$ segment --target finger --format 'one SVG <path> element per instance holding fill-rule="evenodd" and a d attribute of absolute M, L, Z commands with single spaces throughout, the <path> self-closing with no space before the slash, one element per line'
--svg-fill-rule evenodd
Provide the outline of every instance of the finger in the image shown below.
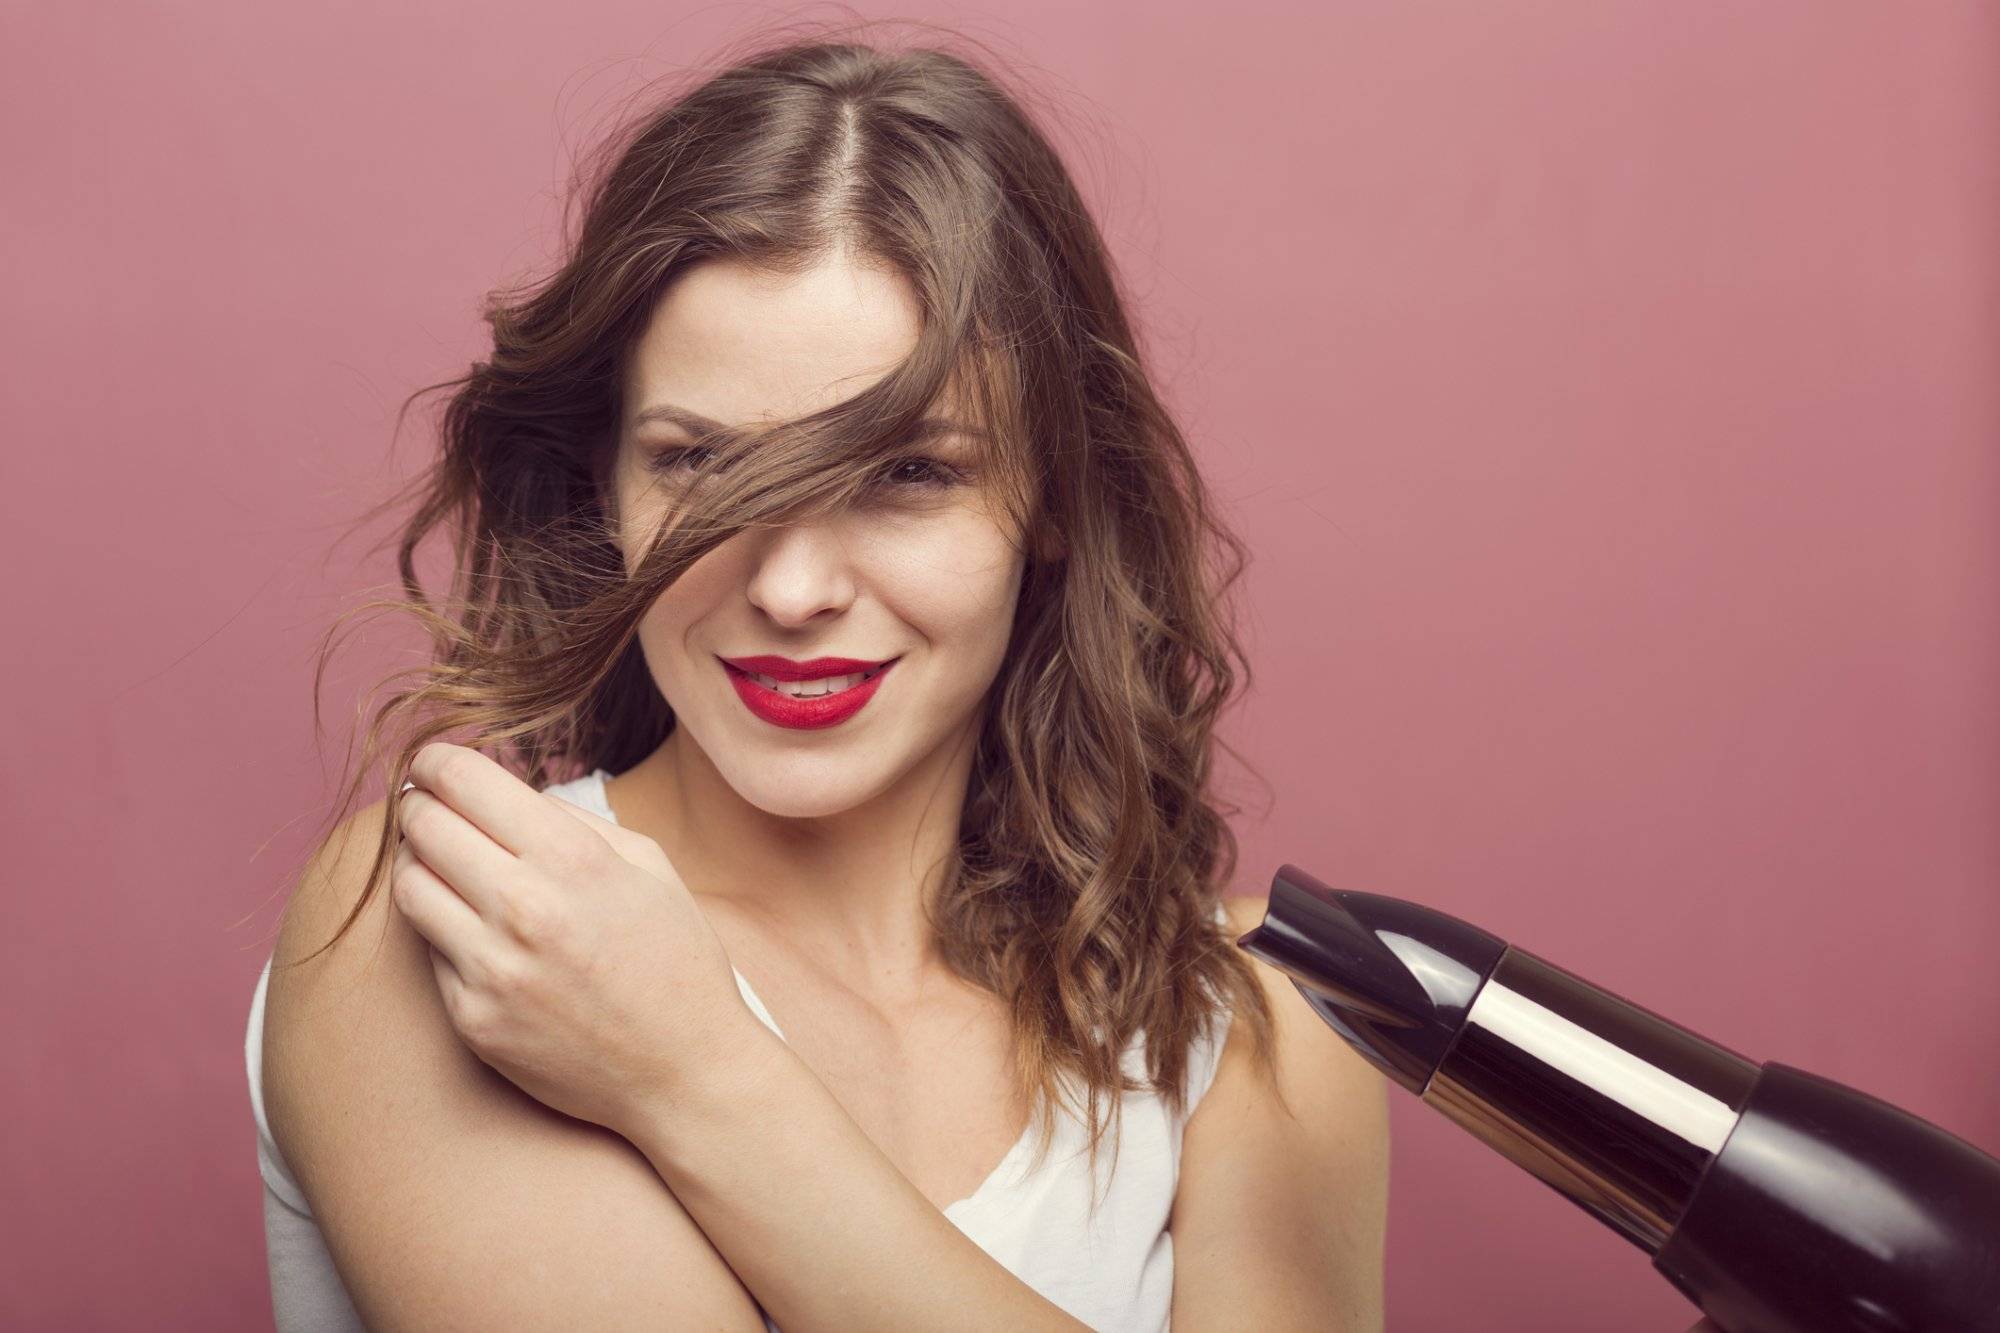
<path fill-rule="evenodd" d="M 574 836 L 569 823 L 552 817 L 541 794 L 489 757 L 473 749 L 442 742 L 432 742 L 422 747 L 412 759 L 409 776 L 417 786 L 439 798 L 499 847 L 526 860 L 563 848 L 563 840 Z"/>
<path fill-rule="evenodd" d="M 631 831 L 564 798 L 543 793 L 545 799 L 554 802 L 566 813 L 593 830 L 609 838 L 612 832 L 627 833 Z"/>
<path fill-rule="evenodd" d="M 466 986 L 461 974 L 449 959 L 433 946 L 428 951 L 435 980 L 448 1014 L 457 1014 L 462 1004 Z"/>
<path fill-rule="evenodd" d="M 559 796 L 547 795 L 546 799 L 562 808 L 564 812 L 606 840 L 615 852 L 629 862 L 657 873 L 674 873 L 670 860 L 655 840 L 581 807 Z"/>
<path fill-rule="evenodd" d="M 433 949 L 447 960 L 461 978 L 489 928 L 472 908 L 415 853 L 407 843 L 399 851 L 392 871 L 391 890 L 396 907 Z"/>
<path fill-rule="evenodd" d="M 630 845 L 643 836 L 559 796 L 545 795 L 544 800 L 557 806 L 576 821 L 605 839 L 615 849 L 625 853 Z"/>
<path fill-rule="evenodd" d="M 499 920 L 506 886 L 521 874 L 521 861 L 442 800 L 421 787 L 413 787 L 402 792 L 397 817 L 401 833 L 425 865 L 473 909 L 488 920 Z"/>

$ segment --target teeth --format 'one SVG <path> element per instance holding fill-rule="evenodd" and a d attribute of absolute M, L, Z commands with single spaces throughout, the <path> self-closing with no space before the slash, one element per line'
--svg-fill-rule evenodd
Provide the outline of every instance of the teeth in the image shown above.
<path fill-rule="evenodd" d="M 871 678 L 880 672 L 878 668 L 872 671 L 805 681 L 781 682 L 770 676 L 758 673 L 748 673 L 752 679 L 772 690 L 797 698 L 813 698 L 842 691 Z"/>

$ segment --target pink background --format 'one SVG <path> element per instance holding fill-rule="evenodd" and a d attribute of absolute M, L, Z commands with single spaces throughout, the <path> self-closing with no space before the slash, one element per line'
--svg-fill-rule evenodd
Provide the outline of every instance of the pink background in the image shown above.
<path fill-rule="evenodd" d="M 1275 793 L 1238 778 L 1246 887 L 1289 859 L 1337 885 L 1417 898 L 1458 914 L 1758 1059 L 1779 1059 L 1867 1089 L 2000 1152 L 2000 904 L 2000 564 L 2000 283 L 2000 9 L 1971 3 L 1463 3 L 1074 7 L 863 9 L 964 25 L 1035 68 L 1065 108 L 1060 134 L 1117 250 L 1159 368 L 1235 521 L 1250 538 L 1254 695 L 1227 731 Z M 390 454 L 390 412 L 405 393 L 484 354 L 479 295 L 549 256 L 567 161 L 626 97 L 769 10 L 651 3 L 290 6 L 17 5 L 0 48 L 5 481 L 8 916 L 0 978 L 9 1105 L 0 1168 L 0 1324 L 44 1328 L 267 1328 L 270 1319 L 241 1037 L 252 985 L 278 919 L 275 893 L 329 789 L 311 738 L 308 653 L 331 614 L 392 574 L 341 529 L 427 446 L 419 420 Z M 1396 1098 L 1388 1309 L 1391 1329 L 1683 1330 L 1694 1314 L 1631 1246 L 1407 1096 Z M 356 691 L 416 645 L 378 628 L 329 681 L 329 725 L 344 730 Z"/>

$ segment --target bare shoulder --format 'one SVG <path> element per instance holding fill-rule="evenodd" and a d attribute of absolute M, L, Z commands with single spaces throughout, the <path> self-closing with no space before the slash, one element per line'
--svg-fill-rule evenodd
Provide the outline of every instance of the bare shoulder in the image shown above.
<path fill-rule="evenodd" d="M 1268 899 L 1260 895 L 1238 895 L 1225 896 L 1221 904 L 1233 935 L 1240 936 L 1259 924 L 1264 919 Z"/>
<path fill-rule="evenodd" d="M 485 1065 L 459 1039 L 436 988 L 427 942 L 400 916 L 384 876 L 338 943 L 294 967 L 331 938 L 361 896 L 387 815 L 380 800 L 346 820 L 318 850 L 287 903 L 266 999 L 263 1094 L 273 1136 L 303 1189 L 355 1307 L 370 1328 L 679 1325 L 760 1330 L 765 1326 L 750 1295 L 640 1152 L 611 1131 L 552 1112 Z"/>
<path fill-rule="evenodd" d="M 1378 1330 L 1383 1326 L 1383 1283 L 1389 1151 L 1387 1081 L 1318 1017 L 1286 974 L 1250 957 L 1274 1013 L 1276 1076 L 1289 1111 L 1269 1092 L 1232 1024 L 1213 1083 L 1188 1123 L 1171 1223 L 1176 1259 L 1172 1322 L 1192 1330 L 1235 1327 Z M 1263 921 L 1267 899 L 1254 895 L 1225 898 L 1224 911 L 1234 937 Z"/>

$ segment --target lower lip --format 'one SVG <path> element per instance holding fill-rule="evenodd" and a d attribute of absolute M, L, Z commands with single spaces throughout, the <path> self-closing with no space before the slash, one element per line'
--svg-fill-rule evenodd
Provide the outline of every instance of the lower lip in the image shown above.
<path fill-rule="evenodd" d="M 833 726 L 851 717 L 865 705 L 899 659 L 893 659 L 868 680 L 838 693 L 811 698 L 796 698 L 768 688 L 726 662 L 723 666 L 739 696 L 751 711 L 767 722 L 794 729 L 814 729 Z"/>

